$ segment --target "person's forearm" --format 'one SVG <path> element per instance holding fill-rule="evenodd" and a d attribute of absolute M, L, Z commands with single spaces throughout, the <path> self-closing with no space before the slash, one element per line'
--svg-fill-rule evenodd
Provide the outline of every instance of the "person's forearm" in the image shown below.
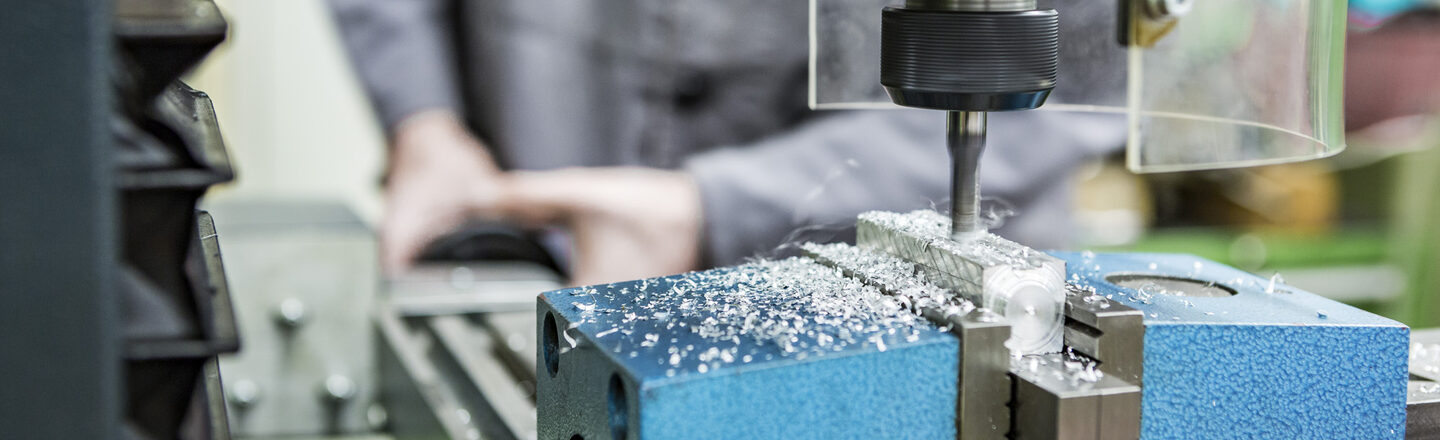
<path fill-rule="evenodd" d="M 390 144 L 394 149 L 409 148 L 418 145 L 428 144 L 440 138 L 469 137 L 469 132 L 457 114 L 447 109 L 437 108 L 429 108 L 412 113 L 397 121 L 391 128 Z"/>
<path fill-rule="evenodd" d="M 942 142 L 942 131 L 928 126 L 924 122 L 944 123 L 937 115 L 912 111 L 888 112 L 849 112 L 826 115 L 801 127 L 748 146 L 726 148 L 691 158 L 684 168 L 693 175 L 700 189 L 704 222 L 702 249 L 706 265 L 727 265 L 772 250 L 788 234 L 800 226 L 821 225 L 840 227 L 853 222 L 853 213 L 868 209 L 899 209 L 920 204 L 942 192 L 946 167 L 911 166 L 916 154 L 904 154 L 890 159 L 896 143 L 934 163 L 945 157 L 943 143 L 933 144 L 933 149 L 910 147 L 930 142 Z M 911 174 L 905 178 L 876 180 L 863 177 L 875 173 L 875 167 L 890 169 L 895 174 Z M 895 197 L 876 198 L 881 192 Z"/>
<path fill-rule="evenodd" d="M 437 158 L 445 158 L 477 156 L 493 166 L 493 158 L 484 144 L 473 136 L 458 116 L 447 110 L 439 109 L 431 109 L 418 112 L 404 118 L 393 127 L 390 145 L 389 165 L 391 171 L 406 168 L 416 168 L 417 164 L 433 164 Z M 424 172 L 423 165 L 416 172 Z"/>
<path fill-rule="evenodd" d="M 461 110 L 455 69 L 453 41 L 449 39 L 443 15 L 446 2 L 442 0 L 329 0 L 338 30 L 357 74 L 367 92 L 385 129 L 392 133 L 398 124 L 410 116 L 426 110 L 445 110 L 459 114 Z"/>

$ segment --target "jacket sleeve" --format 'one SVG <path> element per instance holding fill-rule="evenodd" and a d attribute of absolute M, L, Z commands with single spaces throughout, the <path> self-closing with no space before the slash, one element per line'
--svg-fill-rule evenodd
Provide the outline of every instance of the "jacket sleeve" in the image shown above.
<path fill-rule="evenodd" d="M 724 265 L 769 252 L 796 238 L 823 241 L 852 237 L 855 215 L 868 210 L 905 211 L 933 207 L 948 211 L 950 159 L 944 140 L 945 121 L 942 111 L 900 110 L 844 112 L 819 118 L 786 133 L 746 146 L 716 150 L 692 157 L 684 166 L 700 186 L 706 229 L 701 243 L 706 264 Z M 1068 235 L 1068 189 L 1072 169 L 1084 161 L 1122 146 L 1126 135 L 1124 116 L 1043 111 L 991 113 L 988 144 L 980 166 L 982 197 L 997 197 L 1013 205 L 1019 216 L 997 232 L 1034 247 L 1062 246 Z M 818 230 L 829 234 L 803 236 L 793 233 Z"/>
<path fill-rule="evenodd" d="M 453 42 L 449 37 L 448 23 L 444 18 L 448 4 L 446 0 L 328 0 L 342 41 L 354 68 L 387 132 L 407 116 L 423 110 L 440 109 L 461 112 Z"/>

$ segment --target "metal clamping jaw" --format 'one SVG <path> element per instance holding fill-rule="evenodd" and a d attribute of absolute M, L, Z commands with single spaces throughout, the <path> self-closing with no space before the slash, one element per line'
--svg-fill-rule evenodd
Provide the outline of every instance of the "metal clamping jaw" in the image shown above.
<path fill-rule="evenodd" d="M 843 245 L 806 245 L 806 256 L 896 296 L 937 325 L 949 330 L 961 340 L 959 390 L 956 406 L 957 436 L 962 439 L 1038 438 L 1088 439 L 1138 438 L 1140 413 L 1140 362 L 1143 346 L 1143 324 L 1138 311 L 1118 304 L 1104 304 L 1069 292 L 1063 281 L 1064 263 L 1047 255 L 993 236 L 976 243 L 954 243 L 945 233 L 945 218 L 931 211 L 902 214 L 873 212 L 860 215 L 857 248 Z M 1015 323 L 1031 320 L 1021 331 L 1062 332 L 1073 354 L 1063 355 L 1058 343 L 1028 352 L 1017 351 Z M 1049 302 L 1057 312 L 1047 325 L 1034 325 L 1034 301 Z M 1021 299 L 1015 296 L 1016 286 L 1056 290 Z M 1017 299 L 1031 305 L 1017 309 L 1005 306 Z M 1022 312 L 1011 317 L 994 311 L 1008 310 Z"/>

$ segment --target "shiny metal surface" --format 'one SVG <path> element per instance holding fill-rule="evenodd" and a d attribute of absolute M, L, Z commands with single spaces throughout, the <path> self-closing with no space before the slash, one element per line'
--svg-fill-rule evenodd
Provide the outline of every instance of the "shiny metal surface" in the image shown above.
<path fill-rule="evenodd" d="M 1142 312 L 1097 296 L 1077 292 L 1067 295 L 1065 340 L 1077 352 L 1099 360 L 1099 375 L 1081 376 L 1084 372 L 1067 368 L 1063 359 L 1054 355 L 1039 356 L 1051 362 L 1012 370 L 1010 352 L 1004 344 L 1010 338 L 1011 326 L 1002 317 L 983 309 L 957 311 L 968 304 L 956 305 L 952 302 L 916 301 L 911 303 L 921 315 L 960 337 L 960 372 L 956 411 L 958 439 L 1000 439 L 1015 428 L 1022 438 L 1138 439 L 1141 406 L 1139 386 L 1142 377 L 1144 325 Z M 935 286 L 908 264 L 897 264 L 878 251 L 834 245 L 824 246 L 806 245 L 804 255 L 896 297 L 925 299 Z M 1012 388 L 1012 371 L 1029 382 L 1016 381 Z M 899 233 L 869 231 L 865 237 L 873 240 L 876 233 Z"/>
<path fill-rule="evenodd" d="M 986 144 L 987 112 L 978 112 L 950 111 L 947 115 L 947 145 L 952 159 L 952 188 L 951 205 L 952 227 L 951 235 L 957 239 L 966 234 L 987 229 L 979 217 L 980 209 L 979 185 L 978 178 L 980 159 Z"/>
<path fill-rule="evenodd" d="M 924 278 L 941 287 L 950 289 L 980 307 L 987 308 L 1005 317 L 1012 327 L 1011 340 L 1006 345 L 1016 354 L 1054 353 L 1063 349 L 1063 311 L 1065 299 L 1065 263 L 1049 255 L 987 233 L 962 241 L 953 240 L 946 233 L 946 219 L 933 211 L 918 211 L 907 214 L 870 212 L 861 215 L 857 223 L 857 243 L 860 248 L 887 253 L 915 264 Z"/>
<path fill-rule="evenodd" d="M 1011 370 L 1015 384 L 1014 421 L 1011 439 L 1105 440 L 1138 439 L 1140 431 L 1141 398 L 1140 387 L 1105 374 L 1094 381 L 1076 380 L 1058 355 L 1046 356 L 1046 363 L 1019 365 Z"/>
<path fill-rule="evenodd" d="M 1004 439 L 1011 423 L 1011 378 L 1008 373 L 1010 352 L 1004 344 L 1010 338 L 1011 329 L 1004 319 L 987 311 L 977 310 L 962 316 L 954 316 L 950 318 L 951 331 L 961 338 L 960 380 L 959 399 L 956 406 L 959 438 L 964 440 L 981 439 Z"/>
<path fill-rule="evenodd" d="M 1126 305 L 1100 298 L 1080 295 L 1068 295 L 1065 310 L 1065 345 L 1100 362 L 1101 371 L 1138 386 L 1143 384 L 1144 333 L 1143 313 Z"/>

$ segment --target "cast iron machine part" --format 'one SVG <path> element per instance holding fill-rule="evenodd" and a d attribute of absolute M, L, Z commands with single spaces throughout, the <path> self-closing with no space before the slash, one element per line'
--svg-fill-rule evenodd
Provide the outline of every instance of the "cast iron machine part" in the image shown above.
<path fill-rule="evenodd" d="M 979 202 L 977 176 L 980 156 L 985 146 L 987 112 L 1035 109 L 1043 104 L 1055 85 L 1058 65 L 1059 20 L 1054 9 L 1038 10 L 1036 0 L 906 0 L 903 6 L 886 7 L 882 14 L 881 82 L 894 103 L 903 106 L 947 111 L 947 143 L 952 159 L 952 235 L 958 237 L 985 228 L 978 220 Z"/>

